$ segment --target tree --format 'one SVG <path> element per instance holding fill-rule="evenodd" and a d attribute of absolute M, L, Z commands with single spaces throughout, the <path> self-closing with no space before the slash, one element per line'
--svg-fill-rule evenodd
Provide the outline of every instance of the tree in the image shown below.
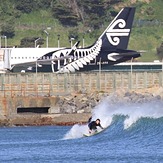
<path fill-rule="evenodd" d="M 163 41 L 160 46 L 161 47 L 159 47 L 155 50 L 157 50 L 157 55 L 160 61 L 161 60 L 162 62 L 163 56 Z"/>
<path fill-rule="evenodd" d="M 1 35 L 4 35 L 8 37 L 9 38 L 13 38 L 11 37 L 15 36 L 15 29 L 14 22 L 11 20 L 7 22 L 2 25 L 1 30 Z"/>
<path fill-rule="evenodd" d="M 26 37 L 22 39 L 21 40 L 20 46 L 23 47 L 34 47 L 35 45 L 35 40 L 39 38 L 37 37 Z M 43 45 L 45 40 L 43 39 L 39 39 L 41 40 L 38 40 L 37 44 L 39 45 Z"/>
<path fill-rule="evenodd" d="M 16 9 L 21 11 L 23 13 L 29 13 L 36 8 L 37 4 L 36 6 L 36 1 L 34 0 L 18 0 L 16 4 L 14 5 L 16 5 Z"/>
<path fill-rule="evenodd" d="M 87 26 L 92 27 L 90 28 L 96 29 L 100 28 L 104 21 L 106 17 L 107 10 L 109 5 L 108 2 L 106 4 L 105 0 L 91 0 L 93 1 L 87 0 L 83 0 L 85 1 L 78 1 L 78 4 L 83 12 L 83 23 Z"/>
<path fill-rule="evenodd" d="M 56 4 L 52 7 L 52 9 L 53 17 L 57 18 L 61 23 L 62 25 L 67 26 L 77 26 L 78 21 L 79 19 L 77 15 L 73 12 L 72 11 L 72 6 L 68 5 L 69 4 L 65 2 L 65 3 L 62 2 L 61 4 L 60 0 L 57 0 Z"/>
<path fill-rule="evenodd" d="M 36 0 L 37 6 L 38 6 L 37 9 L 41 9 L 39 8 L 43 9 L 46 9 L 50 7 L 51 7 L 51 5 L 53 1 L 54 0 Z"/>

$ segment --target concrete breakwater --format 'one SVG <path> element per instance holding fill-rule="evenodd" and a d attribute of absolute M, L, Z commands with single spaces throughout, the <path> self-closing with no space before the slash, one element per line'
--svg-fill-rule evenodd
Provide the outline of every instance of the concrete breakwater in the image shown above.
<path fill-rule="evenodd" d="M 82 93 L 74 93 L 64 96 L 53 96 L 45 97 L 39 96 L 36 97 L 32 96 L 26 97 L 22 96 L 18 97 L 2 97 L 0 100 L 0 126 L 26 125 L 70 125 L 78 123 L 86 123 L 88 119 L 91 115 L 91 113 L 95 106 L 97 106 L 103 99 L 107 98 L 111 98 L 112 103 L 116 103 L 122 101 L 125 103 L 142 103 L 154 100 L 163 100 L 163 88 L 155 87 L 157 88 L 153 88 L 139 91 L 119 90 L 112 93 L 104 92 Z"/>
<path fill-rule="evenodd" d="M 68 125 L 76 123 L 86 123 L 94 107 L 98 105 L 102 99 L 109 97 L 113 103 L 119 101 L 136 103 L 146 102 L 152 100 L 162 100 L 163 90 L 162 88 L 163 84 L 163 72 L 91 72 L 87 73 L 63 74 L 41 73 L 34 73 L 17 74 L 11 73 L 5 74 L 0 74 L 0 126 L 19 125 Z"/>

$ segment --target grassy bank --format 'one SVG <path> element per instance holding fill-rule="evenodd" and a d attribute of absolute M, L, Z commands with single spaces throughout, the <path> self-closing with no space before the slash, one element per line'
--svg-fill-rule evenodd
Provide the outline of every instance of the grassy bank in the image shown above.
<path fill-rule="evenodd" d="M 46 48 L 46 35 L 43 31 L 45 28 L 49 34 L 49 47 L 58 47 L 58 33 L 60 36 L 60 47 L 70 47 L 70 43 L 68 37 L 69 33 L 73 31 L 77 31 L 78 35 L 78 40 L 81 41 L 79 46 L 83 46 L 82 39 L 83 41 L 83 33 L 84 37 L 85 46 L 89 46 L 95 42 L 98 37 L 108 25 L 111 22 L 104 22 L 104 24 L 100 30 L 92 31 L 85 27 L 80 23 L 78 27 L 72 28 L 67 28 L 62 26 L 58 21 L 52 17 L 51 13 L 48 9 L 46 10 L 41 10 L 35 11 L 29 14 L 22 14 L 20 18 L 16 19 L 15 24 L 16 25 L 15 30 L 15 36 L 11 39 L 7 39 L 8 46 L 12 47 L 13 46 L 20 45 L 20 40 L 25 37 L 40 37 L 44 39 L 44 45 L 41 46 Z M 163 12 L 162 8 L 163 2 L 162 0 L 155 1 L 150 0 L 149 3 L 137 2 L 133 5 L 131 0 L 125 0 L 120 8 L 124 7 L 124 6 L 128 5 L 137 6 L 136 11 L 135 20 L 151 20 L 145 14 L 141 13 L 143 7 L 144 11 L 149 8 L 154 9 L 154 14 L 151 16 L 153 20 L 157 20 L 160 22 L 159 24 L 155 23 L 151 25 L 134 25 L 131 35 L 128 48 L 139 51 L 140 50 L 144 50 L 147 52 L 142 54 L 142 56 L 138 61 L 152 61 L 157 59 L 156 52 L 156 48 L 160 46 L 160 45 L 163 40 L 163 29 L 162 31 L 163 25 Z M 4 43 L 4 40 L 2 40 L 2 47 Z M 74 42 L 75 43 L 76 39 Z"/>

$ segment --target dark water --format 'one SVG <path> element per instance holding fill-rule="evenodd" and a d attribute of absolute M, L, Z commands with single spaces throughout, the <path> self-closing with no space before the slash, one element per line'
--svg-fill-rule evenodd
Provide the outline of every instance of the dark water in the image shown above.
<path fill-rule="evenodd" d="M 92 114 L 96 119 L 97 115 L 102 120 L 102 125 L 104 126 L 109 124 L 109 126 L 103 133 L 90 137 L 83 137 L 83 133 L 87 131 L 87 126 L 76 125 L 67 127 L 63 126 L 54 126 L 32 127 L 22 127 L 0 128 L 0 162 L 11 162 L 15 163 L 24 162 L 36 163 L 45 162 L 95 162 L 102 162 L 117 163 L 121 162 L 126 163 L 149 163 L 147 162 L 155 163 L 159 163 L 163 162 L 163 115 L 162 102 L 156 102 L 148 104 L 125 105 L 120 107 L 113 105 L 108 109 L 108 106 L 104 102 L 96 108 Z"/>

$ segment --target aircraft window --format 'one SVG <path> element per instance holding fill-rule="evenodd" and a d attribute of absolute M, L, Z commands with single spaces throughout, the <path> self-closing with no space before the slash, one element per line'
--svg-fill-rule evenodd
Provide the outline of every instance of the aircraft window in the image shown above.
<path fill-rule="evenodd" d="M 24 57 L 21 58 L 24 59 Z"/>
<path fill-rule="evenodd" d="M 26 59 L 28 58 L 26 57 L 25 57 Z"/>
<path fill-rule="evenodd" d="M 83 57 L 87 56 L 86 55 L 85 51 L 81 52 L 83 53 Z"/>
<path fill-rule="evenodd" d="M 28 58 L 31 59 L 31 57 Z"/>
<path fill-rule="evenodd" d="M 34 57 L 33 58 L 34 60 Z"/>
<path fill-rule="evenodd" d="M 13 59 L 13 57 L 10 58 Z"/>
<path fill-rule="evenodd" d="M 16 57 L 15 58 L 16 60 Z"/>
<path fill-rule="evenodd" d="M 79 51 L 79 55 L 81 58 L 81 51 Z"/>
<path fill-rule="evenodd" d="M 20 57 L 17 58 L 20 59 Z"/>
<path fill-rule="evenodd" d="M 86 55 L 84 51 L 83 50 L 82 55 L 84 57 Z"/>

